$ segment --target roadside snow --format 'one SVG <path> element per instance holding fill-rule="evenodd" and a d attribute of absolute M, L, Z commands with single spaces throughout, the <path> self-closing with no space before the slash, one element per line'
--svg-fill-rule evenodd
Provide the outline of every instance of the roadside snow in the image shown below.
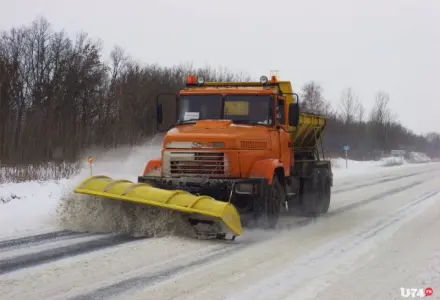
<path fill-rule="evenodd" d="M 58 203 L 63 196 L 71 194 L 75 186 L 82 180 L 91 174 L 90 166 L 85 157 L 85 161 L 79 174 L 69 179 L 44 181 L 32 181 L 20 183 L 12 183 L 0 184 L 0 240 L 19 236 L 23 236 L 62 229 L 58 226 L 57 211 L 56 213 Z M 160 155 L 161 141 L 153 140 L 140 147 L 127 147 L 104 152 L 92 151 L 93 162 L 92 167 L 93 174 L 105 175 L 117 179 L 125 179 L 136 181 L 138 176 L 142 173 L 145 164 L 148 160 Z"/>
<path fill-rule="evenodd" d="M 421 157 L 416 157 L 413 161 L 409 162 L 402 157 L 387 157 L 381 159 L 377 161 L 363 161 L 347 160 L 347 161 L 343 158 L 331 158 L 332 169 L 335 179 L 339 179 L 351 176 L 370 174 L 387 171 L 390 167 L 402 169 L 411 168 L 426 165 L 427 162 Z"/>
<path fill-rule="evenodd" d="M 68 184 L 68 180 L 56 181 L 37 182 L 33 181 L 29 182 L 14 184 L 6 184 L 0 185 L 0 238 L 5 238 L 11 236 L 16 236 L 36 233 L 55 229 L 56 225 L 54 221 L 56 203 L 61 196 L 63 188 Z"/>
<path fill-rule="evenodd" d="M 431 160 L 431 158 L 426 155 L 426 154 L 418 152 L 410 152 L 408 155 L 407 160 L 408 162 L 415 163 L 421 163 L 430 162 Z"/>

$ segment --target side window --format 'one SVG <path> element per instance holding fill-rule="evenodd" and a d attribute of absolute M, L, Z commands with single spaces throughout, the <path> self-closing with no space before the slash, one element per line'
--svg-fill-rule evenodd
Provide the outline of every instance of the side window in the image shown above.
<path fill-rule="evenodd" d="M 280 125 L 284 125 L 285 121 L 285 114 L 284 107 L 285 101 L 283 100 L 278 99 L 277 102 L 277 109 L 276 113 L 277 119 Z"/>

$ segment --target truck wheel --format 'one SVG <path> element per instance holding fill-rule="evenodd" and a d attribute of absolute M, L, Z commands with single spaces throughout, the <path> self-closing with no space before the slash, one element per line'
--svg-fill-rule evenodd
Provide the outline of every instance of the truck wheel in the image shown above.
<path fill-rule="evenodd" d="M 270 229 L 275 228 L 279 218 L 281 203 L 284 203 L 286 195 L 285 194 L 284 189 L 276 175 L 275 174 L 272 180 L 272 185 L 268 185 L 266 189 L 266 193 L 260 197 L 254 200 L 254 212 L 253 210 L 254 217 L 257 227 L 266 229 Z"/>
<path fill-rule="evenodd" d="M 322 204 L 320 213 L 323 214 L 327 213 L 329 209 L 330 205 L 331 197 L 331 188 L 329 172 L 327 169 L 324 169 L 322 173 L 321 172 L 323 189 L 322 198 Z"/>
<path fill-rule="evenodd" d="M 330 204 L 331 192 L 331 188 L 329 178 L 329 171 L 324 168 L 314 168 L 312 172 L 312 176 L 304 181 L 303 192 L 300 196 L 301 207 L 303 212 L 309 216 L 316 217 L 328 211 Z"/>

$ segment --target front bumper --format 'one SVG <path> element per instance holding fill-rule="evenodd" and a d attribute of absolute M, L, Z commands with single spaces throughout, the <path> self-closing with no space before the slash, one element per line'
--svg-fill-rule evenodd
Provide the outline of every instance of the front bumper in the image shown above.
<path fill-rule="evenodd" d="M 237 195 L 246 195 L 251 198 L 264 195 L 268 186 L 268 178 L 212 178 L 208 179 L 191 177 L 187 178 L 183 177 L 177 178 L 154 176 L 138 176 L 138 182 L 150 183 L 154 186 L 158 188 L 170 190 L 182 190 L 187 191 L 193 194 L 206 195 L 213 197 L 217 200 L 226 201 L 231 201 L 231 203 L 236 203 Z M 248 209 L 248 205 L 243 205 L 242 202 L 239 206 L 244 206 Z"/>

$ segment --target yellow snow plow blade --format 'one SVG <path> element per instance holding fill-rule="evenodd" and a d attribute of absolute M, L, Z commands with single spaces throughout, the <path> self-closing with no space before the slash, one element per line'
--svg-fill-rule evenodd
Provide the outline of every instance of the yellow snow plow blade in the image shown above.
<path fill-rule="evenodd" d="M 182 212 L 188 214 L 195 219 L 213 221 L 224 230 L 237 236 L 242 234 L 242 228 L 239 215 L 235 207 L 230 203 L 216 200 L 208 196 L 195 196 L 188 192 L 180 190 L 168 190 L 155 188 L 146 183 L 136 183 L 126 180 L 114 180 L 106 176 L 91 176 L 80 183 L 74 190 L 75 193 L 97 196 L 121 201 L 125 201 L 153 206 Z"/>

